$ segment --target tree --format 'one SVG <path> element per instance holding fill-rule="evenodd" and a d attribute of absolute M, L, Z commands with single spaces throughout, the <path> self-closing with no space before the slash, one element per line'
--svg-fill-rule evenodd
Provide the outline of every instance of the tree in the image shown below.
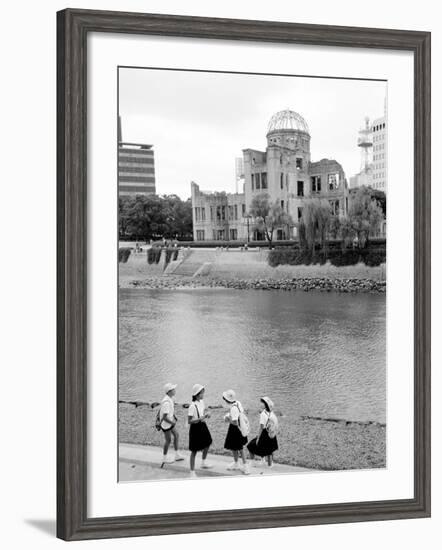
<path fill-rule="evenodd" d="M 249 213 L 254 219 L 255 224 L 257 228 L 263 231 L 270 246 L 271 245 L 275 229 L 293 224 L 291 216 L 276 202 L 271 205 L 269 195 L 265 193 L 254 196 L 252 200 Z"/>
<path fill-rule="evenodd" d="M 179 238 L 192 239 L 193 226 L 192 215 L 192 206 L 190 197 L 187 201 L 183 201 L 176 195 L 169 195 L 163 197 L 166 204 L 167 220 L 167 229 L 165 237 L 172 238 Z"/>
<path fill-rule="evenodd" d="M 131 198 L 126 196 L 122 196 L 124 197 L 119 197 L 119 228 L 119 234 L 120 238 L 124 238 L 127 234 L 128 217 L 128 213 L 129 205 Z"/>
<path fill-rule="evenodd" d="M 127 220 L 127 231 L 134 237 L 148 241 L 151 238 L 155 238 L 162 237 L 167 229 L 167 209 L 162 198 L 155 195 L 136 195 L 128 205 Z"/>
<path fill-rule="evenodd" d="M 302 217 L 298 227 L 298 231 L 301 236 L 302 233 L 302 241 L 300 237 L 300 243 L 305 242 L 305 247 L 314 252 L 317 240 L 323 250 L 326 246 L 326 239 L 332 217 L 330 205 L 328 201 L 324 199 L 319 199 L 315 198 L 305 202 L 302 212 Z"/>
<path fill-rule="evenodd" d="M 354 194 L 350 202 L 348 215 L 349 221 L 349 225 L 356 235 L 358 239 L 358 243 L 359 247 L 363 247 L 367 244 L 370 232 L 376 231 L 384 218 L 383 212 L 376 199 L 372 194 L 372 190 L 362 185 Z"/>
<path fill-rule="evenodd" d="M 137 195 L 126 197 L 119 197 L 119 230 L 120 238 L 129 237 L 147 240 L 154 238 L 174 238 L 178 237 L 192 239 L 192 211 L 191 200 L 183 201 L 176 195 L 166 195 L 162 196 L 152 195 Z"/>

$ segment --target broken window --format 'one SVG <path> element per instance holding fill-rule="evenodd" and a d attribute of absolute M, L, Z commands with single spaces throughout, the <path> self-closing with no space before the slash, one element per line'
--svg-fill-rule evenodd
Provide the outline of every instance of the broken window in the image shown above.
<path fill-rule="evenodd" d="M 304 195 L 304 181 L 297 181 L 297 196 L 299 197 L 303 197 Z"/>
<path fill-rule="evenodd" d="M 268 173 L 264 172 L 262 173 L 261 174 L 261 188 L 263 189 L 267 189 L 267 174 Z"/>
<path fill-rule="evenodd" d="M 314 192 L 319 193 L 321 190 L 321 177 L 319 176 L 312 176 L 311 178 L 312 192 Z"/>

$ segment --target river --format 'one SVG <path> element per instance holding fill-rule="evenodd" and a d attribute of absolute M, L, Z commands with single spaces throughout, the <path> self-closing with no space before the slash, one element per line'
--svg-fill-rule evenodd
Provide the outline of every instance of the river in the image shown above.
<path fill-rule="evenodd" d="M 161 401 L 163 383 L 170 381 L 178 384 L 176 402 L 189 402 L 192 385 L 197 382 L 206 385 L 205 404 L 220 405 L 222 390 L 233 388 L 245 406 L 256 410 L 259 396 L 268 395 L 274 400 L 276 409 L 291 417 L 302 415 L 353 420 L 386 422 L 386 311 L 385 294 L 299 292 L 219 289 L 185 289 L 179 290 L 121 289 L 119 297 L 119 399 L 124 400 Z"/>

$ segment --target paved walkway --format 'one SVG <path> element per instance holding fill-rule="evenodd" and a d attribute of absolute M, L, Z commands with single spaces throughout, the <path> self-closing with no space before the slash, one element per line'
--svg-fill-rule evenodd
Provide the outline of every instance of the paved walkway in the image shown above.
<path fill-rule="evenodd" d="M 189 451 L 179 451 L 185 460 L 165 465 L 161 469 L 162 457 L 162 448 L 151 446 L 128 444 L 119 444 L 119 482 L 125 482 L 147 480 L 176 479 L 182 479 L 189 476 Z M 209 454 L 207 461 L 213 466 L 210 470 L 201 469 L 201 454 L 198 453 L 196 461 L 196 477 L 227 476 L 243 476 L 242 471 L 227 471 L 227 467 L 232 461 L 232 457 L 226 456 Z M 310 469 L 275 463 L 271 469 L 259 462 L 251 463 L 251 475 L 288 474 L 309 472 Z"/>

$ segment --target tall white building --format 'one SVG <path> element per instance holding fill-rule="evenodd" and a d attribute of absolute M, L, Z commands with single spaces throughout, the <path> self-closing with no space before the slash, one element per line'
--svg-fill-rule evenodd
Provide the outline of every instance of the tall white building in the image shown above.
<path fill-rule="evenodd" d="M 386 115 L 372 121 L 373 148 L 373 164 L 372 187 L 386 192 L 387 182 L 387 126 Z"/>

